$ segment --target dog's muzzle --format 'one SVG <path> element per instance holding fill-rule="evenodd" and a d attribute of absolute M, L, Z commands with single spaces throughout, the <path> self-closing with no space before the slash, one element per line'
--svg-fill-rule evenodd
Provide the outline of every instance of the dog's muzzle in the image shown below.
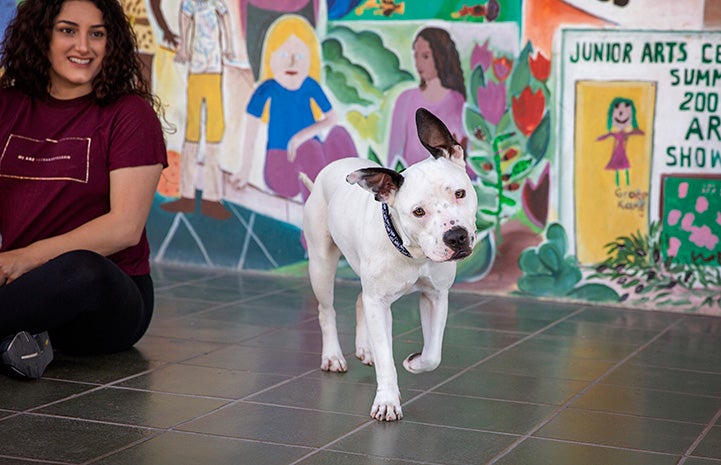
<path fill-rule="evenodd" d="M 471 244 L 472 240 L 469 233 L 464 227 L 457 226 L 445 232 L 443 238 L 444 243 L 454 252 L 450 260 L 459 260 L 468 257 L 472 252 Z"/>

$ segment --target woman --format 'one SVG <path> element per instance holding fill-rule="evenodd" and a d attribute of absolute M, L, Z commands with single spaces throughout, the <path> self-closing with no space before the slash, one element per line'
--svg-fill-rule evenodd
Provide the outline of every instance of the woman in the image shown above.
<path fill-rule="evenodd" d="M 304 201 L 309 191 L 299 179 L 301 172 L 313 180 L 322 167 L 338 158 L 357 156 L 356 149 L 348 132 L 341 126 L 337 126 L 337 116 L 319 83 L 321 70 L 320 51 L 317 35 L 307 20 L 297 15 L 283 15 L 271 25 L 264 43 L 261 70 L 261 83 L 254 92 L 247 106 L 247 122 L 244 154 L 253 154 L 254 137 L 263 121 L 268 121 L 268 135 L 264 172 L 264 179 L 267 186 L 277 195 L 291 199 L 300 194 Z M 250 161 L 246 157 L 236 178 L 241 187 L 245 185 L 250 171 Z M 321 141 L 320 134 L 326 131 L 328 135 Z"/>
<path fill-rule="evenodd" d="M 391 124 L 388 156 L 389 166 L 395 166 L 399 160 L 406 166 L 412 165 L 429 155 L 418 140 L 414 114 L 418 108 L 423 107 L 435 114 L 444 122 L 455 138 L 465 147 L 466 138 L 462 119 L 465 100 L 465 85 L 457 49 L 448 32 L 439 28 L 429 27 L 421 30 L 417 35 L 413 43 L 413 53 L 416 70 L 420 78 L 419 87 L 403 91 L 396 100 Z"/>
<path fill-rule="evenodd" d="M 5 70 L 0 80 L 0 198 L 0 331 L 2 359 L 5 370 L 26 378 L 39 378 L 52 357 L 48 334 L 57 348 L 78 353 L 109 353 L 128 349 L 145 333 L 153 311 L 153 288 L 149 266 L 149 249 L 144 228 L 161 172 L 167 161 L 162 127 L 156 112 L 161 110 L 143 77 L 134 34 L 117 0 L 24 0 L 7 29 L 2 45 L 0 67 Z"/>

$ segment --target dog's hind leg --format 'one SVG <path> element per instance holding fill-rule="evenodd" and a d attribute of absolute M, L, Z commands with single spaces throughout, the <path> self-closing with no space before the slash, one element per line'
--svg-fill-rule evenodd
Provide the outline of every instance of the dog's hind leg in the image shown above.
<path fill-rule="evenodd" d="M 370 343 L 368 336 L 364 312 L 362 298 L 362 292 L 358 296 L 356 303 L 356 332 L 355 341 L 356 349 L 355 356 L 363 363 L 370 366 L 374 364 Z"/>
<path fill-rule="evenodd" d="M 314 192 L 308 199 L 304 212 L 304 232 L 308 248 L 309 274 L 311 285 L 318 301 L 319 321 L 322 334 L 322 352 L 321 369 L 325 371 L 342 372 L 347 371 L 347 363 L 344 357 L 338 338 L 334 305 L 334 288 L 335 276 L 341 252 L 333 241 L 327 227 L 327 207 L 323 199 Z"/>
<path fill-rule="evenodd" d="M 322 334 L 322 352 L 321 369 L 325 371 L 340 372 L 347 372 L 347 364 L 342 351 L 338 337 L 336 322 L 336 312 L 333 305 L 334 295 L 334 282 L 336 269 L 340 256 L 340 251 L 333 245 L 325 249 L 322 255 L 313 257 L 309 247 L 309 273 L 312 287 L 318 301 L 319 321 Z"/>

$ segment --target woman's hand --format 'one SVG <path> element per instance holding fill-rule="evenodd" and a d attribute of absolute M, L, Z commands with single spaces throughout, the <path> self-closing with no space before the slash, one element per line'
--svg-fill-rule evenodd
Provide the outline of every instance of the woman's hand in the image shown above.
<path fill-rule="evenodd" d="M 33 256 L 27 249 L 17 249 L 0 253 L 0 286 L 9 284 L 25 273 L 43 264 L 43 260 Z"/>

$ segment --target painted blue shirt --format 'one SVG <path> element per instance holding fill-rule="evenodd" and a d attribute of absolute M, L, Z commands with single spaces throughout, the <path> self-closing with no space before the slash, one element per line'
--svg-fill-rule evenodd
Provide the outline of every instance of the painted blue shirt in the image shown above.
<path fill-rule="evenodd" d="M 268 125 L 268 138 L 267 149 L 279 149 L 286 150 L 290 139 L 301 130 L 315 123 L 311 107 L 311 100 L 315 101 L 323 113 L 330 111 L 332 107 L 321 87 L 314 79 L 307 77 L 297 90 L 290 90 L 281 86 L 275 79 L 270 79 L 260 84 L 251 97 L 247 107 L 247 112 L 255 117 L 260 118 L 266 105 L 270 99 L 270 109 Z"/>

